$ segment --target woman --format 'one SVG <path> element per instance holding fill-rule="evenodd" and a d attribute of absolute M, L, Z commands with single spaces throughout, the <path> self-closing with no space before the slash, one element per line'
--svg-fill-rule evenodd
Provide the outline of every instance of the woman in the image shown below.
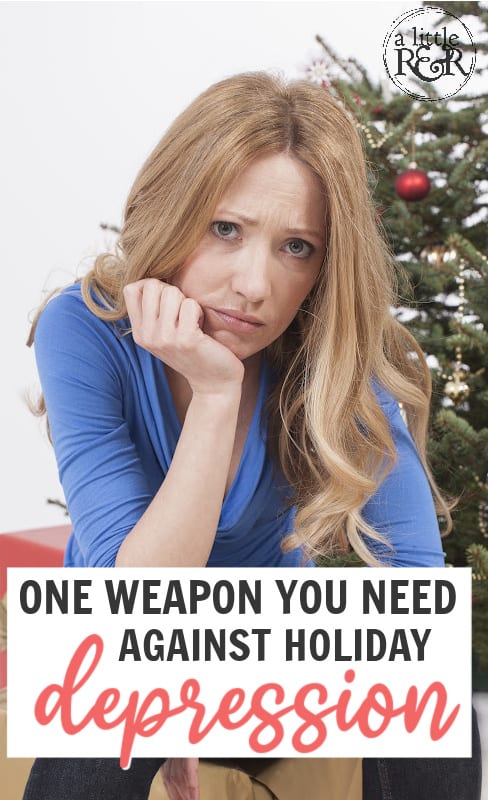
<path fill-rule="evenodd" d="M 364 159 L 355 126 L 331 95 L 303 81 L 287 85 L 267 74 L 236 75 L 209 88 L 181 114 L 146 161 L 129 196 L 117 254 L 98 257 L 91 273 L 51 301 L 40 316 L 35 335 L 36 353 L 56 456 L 74 528 L 64 562 L 69 566 L 205 566 L 300 565 L 312 555 L 354 549 L 366 563 L 405 566 L 441 566 L 444 562 L 432 494 L 443 513 L 449 515 L 426 465 L 425 451 L 430 385 L 425 360 L 414 340 L 389 314 L 394 299 L 392 262 L 380 236 L 368 192 Z M 160 761 L 141 759 L 123 774 L 113 761 L 37 761 L 24 797 L 145 797 Z M 174 759 L 165 768 L 172 798 L 196 798 L 195 761 Z M 377 797 L 375 761 L 365 787 L 365 797 Z M 411 436 L 400 414 L 398 400 L 404 405 Z"/>

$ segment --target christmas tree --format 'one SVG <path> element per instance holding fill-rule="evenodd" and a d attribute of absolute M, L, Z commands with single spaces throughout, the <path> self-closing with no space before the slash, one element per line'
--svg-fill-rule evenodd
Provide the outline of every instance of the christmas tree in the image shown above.
<path fill-rule="evenodd" d="M 363 136 L 378 217 L 393 250 L 398 268 L 401 301 L 394 313 L 410 329 L 426 354 L 433 378 L 433 395 L 429 455 L 435 477 L 446 496 L 459 499 L 453 514 L 453 532 L 443 540 L 449 565 L 473 567 L 473 648 L 483 669 L 488 667 L 488 513 L 488 258 L 488 172 L 488 93 L 469 94 L 469 80 L 461 92 L 447 99 L 436 99 L 435 90 L 429 89 L 432 102 L 421 101 L 397 89 L 387 78 L 375 83 L 354 59 L 342 60 L 322 38 L 317 37 L 322 53 L 308 68 L 306 76 L 340 99 L 351 114 Z M 470 30 L 476 30 L 477 74 L 486 76 L 488 9 L 479 2 L 450 3 L 437 6 L 465 20 Z"/>

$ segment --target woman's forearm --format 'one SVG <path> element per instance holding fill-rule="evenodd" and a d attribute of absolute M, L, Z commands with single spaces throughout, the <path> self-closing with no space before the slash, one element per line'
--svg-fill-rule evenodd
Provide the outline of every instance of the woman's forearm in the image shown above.
<path fill-rule="evenodd" d="M 194 394 L 188 407 L 183 427 L 169 470 L 160 488 L 144 514 L 123 542 L 117 554 L 116 566 L 202 566 L 206 565 L 215 537 L 222 506 L 232 456 L 241 395 L 241 386 L 237 385 L 224 394 Z"/>

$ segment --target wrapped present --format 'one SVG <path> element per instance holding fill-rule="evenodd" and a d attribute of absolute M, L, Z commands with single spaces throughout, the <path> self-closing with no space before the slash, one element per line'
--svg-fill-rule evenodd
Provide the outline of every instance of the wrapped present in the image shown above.
<path fill-rule="evenodd" d="M 0 536 L 0 598 L 6 594 L 6 573 L 7 567 L 59 567 L 63 565 L 64 552 L 71 529 L 69 525 L 27 530 L 2 534 Z"/>
<path fill-rule="evenodd" d="M 4 688 L 7 684 L 6 665 L 6 617 L 5 602 L 7 587 L 7 567 L 59 567 L 63 565 L 64 552 L 71 529 L 69 525 L 43 528 L 0 534 L 0 688 Z"/>

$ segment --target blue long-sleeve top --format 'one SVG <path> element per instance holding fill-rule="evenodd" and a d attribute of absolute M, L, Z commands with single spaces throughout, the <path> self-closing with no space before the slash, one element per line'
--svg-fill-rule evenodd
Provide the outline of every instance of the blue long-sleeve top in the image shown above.
<path fill-rule="evenodd" d="M 121 543 L 138 521 L 157 492 L 169 468 L 181 430 L 162 362 L 134 343 L 131 334 L 122 335 L 129 322 L 112 323 L 99 319 L 86 307 L 77 283 L 50 301 L 39 318 L 35 336 L 35 351 L 59 472 L 73 526 L 65 556 L 65 566 L 113 566 Z M 215 541 L 208 562 L 208 566 L 301 566 L 303 557 L 300 548 L 284 554 L 279 545 L 284 536 L 292 531 L 296 508 L 289 506 L 290 488 L 273 467 L 266 452 L 266 424 L 262 412 L 270 384 L 269 368 L 263 358 L 257 402 L 238 470 L 229 492 L 224 499 Z M 393 550 L 369 541 L 369 546 L 385 564 L 396 566 L 444 566 L 444 558 L 430 488 L 414 444 L 400 414 L 398 403 L 382 387 L 375 387 L 382 410 L 387 415 L 397 454 L 396 464 L 363 509 L 363 518 L 387 539 Z"/>

